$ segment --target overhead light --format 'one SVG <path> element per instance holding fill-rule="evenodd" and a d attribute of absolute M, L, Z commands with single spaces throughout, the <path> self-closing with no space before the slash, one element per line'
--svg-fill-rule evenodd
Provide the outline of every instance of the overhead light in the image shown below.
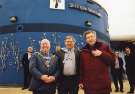
<path fill-rule="evenodd" d="M 91 27 L 92 24 L 91 21 L 88 20 L 84 22 L 85 26 L 90 27 Z"/>
<path fill-rule="evenodd" d="M 17 16 L 11 16 L 10 18 L 10 22 L 15 23 L 16 23 L 18 19 Z"/>

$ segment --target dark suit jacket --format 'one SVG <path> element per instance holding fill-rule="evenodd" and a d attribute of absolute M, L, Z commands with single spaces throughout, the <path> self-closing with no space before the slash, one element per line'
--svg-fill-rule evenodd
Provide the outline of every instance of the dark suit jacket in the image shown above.
<path fill-rule="evenodd" d="M 27 72 L 25 73 L 29 72 L 29 62 L 28 57 L 28 53 L 25 53 L 23 56 L 22 60 L 22 64 L 24 69 L 24 72 Z"/>
<path fill-rule="evenodd" d="M 41 91 L 50 92 L 54 91 L 56 86 L 55 83 L 55 82 L 50 83 L 46 83 L 44 82 L 40 79 L 42 75 L 46 75 L 55 76 L 57 79 L 58 72 L 59 74 L 58 67 L 57 59 L 56 55 L 51 55 L 51 60 L 49 64 L 50 64 L 50 65 L 49 69 L 44 63 L 45 63 L 43 60 L 43 58 L 39 52 L 37 52 L 33 54 L 31 59 L 30 60 L 30 64 L 29 69 L 32 75 L 32 78 L 30 86 L 30 90 L 37 91 Z"/>
<path fill-rule="evenodd" d="M 60 72 L 59 77 L 60 79 L 63 75 L 63 71 L 64 65 L 63 63 L 65 52 L 62 50 L 58 53 L 57 54 L 59 58 L 58 60 L 59 64 L 59 70 Z M 76 76 L 79 76 L 80 70 L 79 72 L 80 68 L 79 70 L 80 64 L 79 51 L 76 47 L 74 51 L 75 52 L 75 56 L 76 66 Z"/>
<path fill-rule="evenodd" d="M 133 52 L 131 52 L 131 54 L 129 56 L 125 55 L 125 60 L 126 64 L 125 68 L 126 66 L 126 72 L 128 76 L 129 77 L 134 80 L 135 80 L 135 53 Z"/>
<path fill-rule="evenodd" d="M 119 69 L 121 73 L 125 73 L 123 66 L 123 62 L 122 58 L 119 57 L 118 59 L 119 63 L 119 67 L 121 67 Z M 115 67 L 115 62 L 113 62 L 111 66 L 111 73 L 114 74 L 116 70 Z"/>

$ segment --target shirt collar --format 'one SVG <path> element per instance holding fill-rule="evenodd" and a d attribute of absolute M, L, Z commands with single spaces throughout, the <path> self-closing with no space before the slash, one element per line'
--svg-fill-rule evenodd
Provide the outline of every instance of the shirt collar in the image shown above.
<path fill-rule="evenodd" d="M 64 48 L 61 49 L 65 52 L 69 52 L 69 49 L 72 53 L 73 52 L 75 48 L 70 49 Z"/>
<path fill-rule="evenodd" d="M 39 52 L 44 56 L 49 57 L 50 56 L 49 52 L 47 53 L 45 53 L 41 51 Z"/>

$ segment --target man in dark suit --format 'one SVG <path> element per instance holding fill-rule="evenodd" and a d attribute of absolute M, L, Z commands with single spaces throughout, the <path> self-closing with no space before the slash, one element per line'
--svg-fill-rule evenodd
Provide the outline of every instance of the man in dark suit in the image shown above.
<path fill-rule="evenodd" d="M 24 82 L 22 90 L 23 89 L 27 89 L 29 86 L 30 81 L 31 77 L 31 74 L 29 72 L 29 59 L 31 58 L 33 49 L 32 47 L 28 47 L 27 50 L 27 52 L 23 55 L 22 62 L 23 67 L 24 71 Z"/>
<path fill-rule="evenodd" d="M 33 93 L 34 94 L 55 94 L 56 90 L 56 80 L 59 72 L 58 69 L 57 56 L 54 54 L 50 53 L 50 46 L 51 48 L 50 41 L 48 39 L 44 39 L 42 40 L 41 41 L 40 46 L 40 50 L 39 52 L 35 52 L 32 56 L 30 60 L 30 64 L 29 68 L 30 72 L 32 75 L 31 83 L 30 85 L 30 89 Z"/>
<path fill-rule="evenodd" d="M 126 66 L 126 71 L 128 79 L 130 86 L 130 91 L 127 93 L 131 94 L 129 93 L 133 94 L 134 93 L 135 85 L 135 54 L 132 49 L 131 51 L 131 48 L 127 47 L 126 47 L 125 50 L 125 54 L 126 52 L 125 59 L 126 64 L 125 68 Z"/>
<path fill-rule="evenodd" d="M 77 48 L 75 46 L 75 41 L 74 37 L 69 35 L 70 36 L 66 36 L 64 42 L 65 40 L 65 49 L 62 49 L 59 53 L 59 64 L 60 74 L 58 78 L 58 94 L 78 94 L 78 89 L 79 73 L 79 52 Z"/>
<path fill-rule="evenodd" d="M 117 51 L 115 51 L 115 61 L 112 65 L 111 68 L 111 72 L 114 84 L 115 88 L 115 92 L 118 92 L 120 88 L 120 92 L 123 92 L 123 73 L 125 73 L 123 66 L 123 62 L 122 58 L 119 57 L 119 52 Z M 119 89 L 118 82 L 120 86 L 120 87 Z"/>

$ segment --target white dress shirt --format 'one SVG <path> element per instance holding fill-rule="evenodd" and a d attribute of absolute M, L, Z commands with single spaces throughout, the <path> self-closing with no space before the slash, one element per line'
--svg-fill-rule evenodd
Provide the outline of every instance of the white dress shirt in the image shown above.
<path fill-rule="evenodd" d="M 74 48 L 69 51 L 68 48 L 66 51 L 65 49 L 64 61 L 63 59 L 64 67 L 63 74 L 67 76 L 71 76 L 76 74 L 76 70 L 75 72 L 76 68 L 75 55 Z"/>

